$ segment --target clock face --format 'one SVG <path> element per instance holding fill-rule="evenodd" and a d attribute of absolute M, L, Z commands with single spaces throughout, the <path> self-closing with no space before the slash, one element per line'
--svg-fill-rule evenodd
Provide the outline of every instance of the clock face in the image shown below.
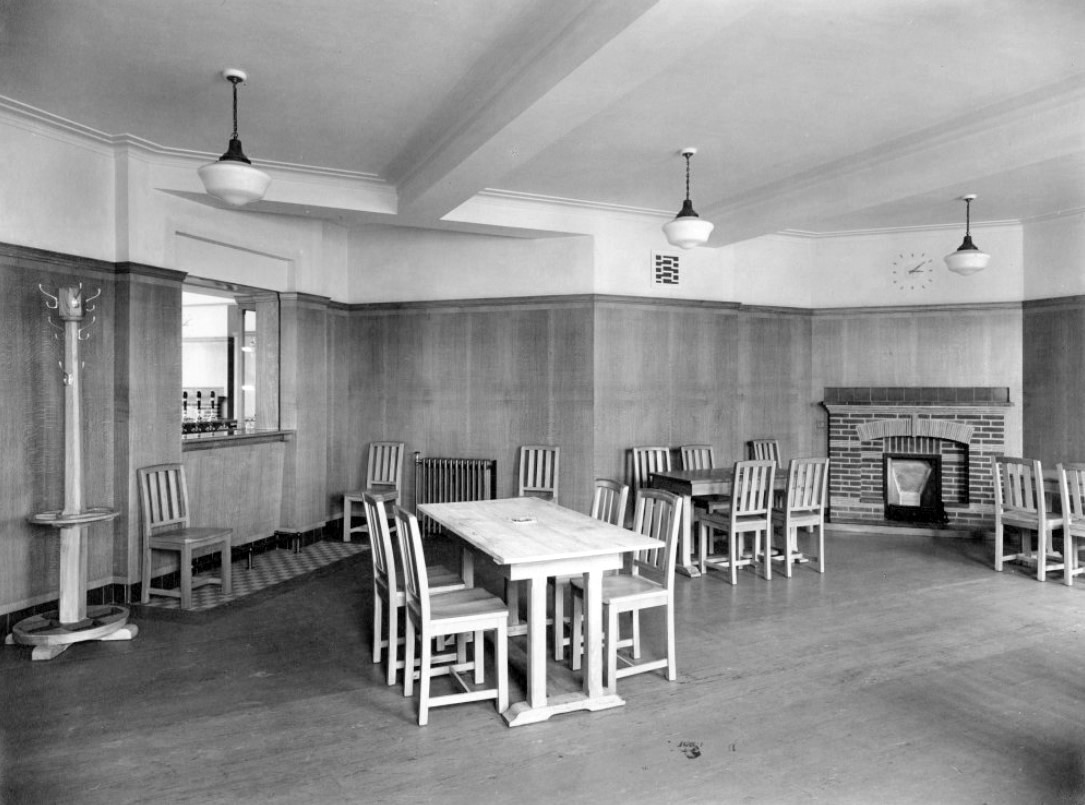
<path fill-rule="evenodd" d="M 934 277 L 934 266 L 933 259 L 923 252 L 916 253 L 900 253 L 893 261 L 891 275 L 893 286 L 902 290 L 919 290 L 930 286 Z"/>

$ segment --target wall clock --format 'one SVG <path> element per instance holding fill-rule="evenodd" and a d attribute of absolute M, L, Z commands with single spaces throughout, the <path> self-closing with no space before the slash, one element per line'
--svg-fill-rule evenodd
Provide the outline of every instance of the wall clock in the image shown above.
<path fill-rule="evenodd" d="M 891 274 L 893 287 L 903 290 L 916 290 L 929 287 L 933 281 L 935 265 L 932 258 L 922 251 L 918 253 L 901 253 L 893 260 Z"/>

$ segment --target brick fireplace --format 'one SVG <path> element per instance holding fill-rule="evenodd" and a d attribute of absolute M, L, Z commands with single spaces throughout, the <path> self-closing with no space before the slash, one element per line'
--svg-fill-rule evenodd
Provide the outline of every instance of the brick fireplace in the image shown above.
<path fill-rule="evenodd" d="M 959 528 L 977 528 L 989 525 L 994 498 L 991 476 L 991 458 L 1005 453 L 1006 413 L 1011 406 L 1008 387 L 942 387 L 938 388 L 826 387 L 823 405 L 829 414 L 828 433 L 831 464 L 829 497 L 832 522 L 885 522 L 887 518 Z M 938 500 L 932 507 L 933 515 L 919 513 L 900 515 L 899 500 L 888 500 L 893 483 L 884 476 L 893 459 L 912 457 L 937 465 L 937 489 L 925 491 L 923 501 Z"/>

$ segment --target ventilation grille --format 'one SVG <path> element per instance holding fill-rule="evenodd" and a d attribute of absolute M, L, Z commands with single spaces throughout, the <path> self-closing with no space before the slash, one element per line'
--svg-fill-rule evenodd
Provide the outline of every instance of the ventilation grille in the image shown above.
<path fill-rule="evenodd" d="M 672 253 L 653 252 L 652 269 L 652 285 L 659 285 L 676 286 L 680 284 L 680 255 Z"/>

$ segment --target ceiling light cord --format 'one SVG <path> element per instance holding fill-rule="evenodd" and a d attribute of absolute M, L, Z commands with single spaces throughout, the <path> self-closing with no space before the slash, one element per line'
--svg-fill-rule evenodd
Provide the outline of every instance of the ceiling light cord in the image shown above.
<path fill-rule="evenodd" d="M 229 76 L 228 79 L 232 84 L 233 94 L 233 126 L 231 139 L 238 139 L 238 85 L 242 79 L 236 76 Z"/>
<path fill-rule="evenodd" d="M 686 163 L 685 186 L 686 191 L 685 194 L 685 198 L 687 202 L 691 200 L 690 185 L 690 161 L 692 154 L 688 153 L 683 153 Z"/>

